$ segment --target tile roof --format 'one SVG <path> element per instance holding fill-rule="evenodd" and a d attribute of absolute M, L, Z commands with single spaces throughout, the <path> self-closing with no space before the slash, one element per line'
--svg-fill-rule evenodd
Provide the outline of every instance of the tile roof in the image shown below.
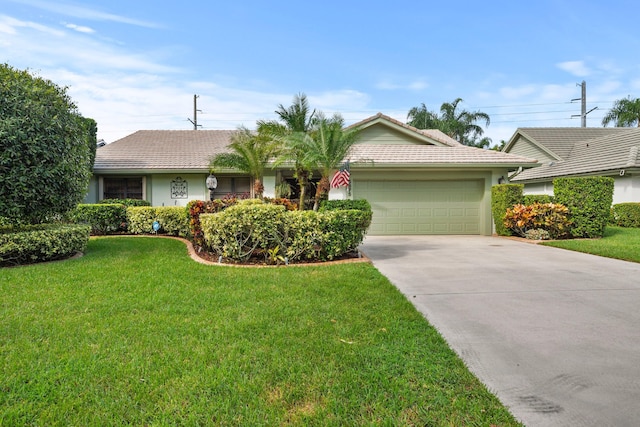
<path fill-rule="evenodd" d="M 565 153 L 562 160 L 545 163 L 538 168 L 526 170 L 512 179 L 514 182 L 532 180 L 537 180 L 554 177 L 585 174 L 618 172 L 623 169 L 634 168 L 640 168 L 640 128 L 612 128 L 607 132 L 602 132 L 604 136 L 580 140 L 567 139 L 564 144 L 558 140 L 557 145 L 564 145 L 559 151 Z M 593 133 L 584 132 L 585 135 L 593 136 Z M 548 128 L 551 134 L 554 128 Z M 548 136 L 544 141 L 552 140 Z M 552 139 L 557 140 L 558 136 Z M 539 144 L 541 140 L 536 140 Z"/>
<path fill-rule="evenodd" d="M 386 122 L 404 129 L 408 131 L 413 132 L 421 136 L 425 136 L 441 143 L 447 146 L 454 147 L 463 146 L 459 142 L 437 129 L 419 129 L 402 122 L 389 116 L 383 114 L 379 112 L 375 115 L 353 124 L 348 127 L 349 128 L 361 127 L 362 128 L 367 127 L 378 122 Z"/>
<path fill-rule="evenodd" d="M 514 135 L 514 137 L 519 134 L 523 135 L 529 140 L 537 144 L 541 145 L 547 150 L 552 152 L 557 158 L 562 159 L 566 157 L 571 149 L 573 144 L 580 141 L 585 141 L 605 136 L 627 130 L 629 128 L 599 128 L 565 127 L 533 128 L 519 128 Z M 514 142 L 512 137 L 510 144 Z"/>
<path fill-rule="evenodd" d="M 392 145 L 370 144 L 356 144 L 352 149 L 349 156 L 350 162 L 366 164 L 371 163 L 381 166 L 402 165 L 424 165 L 433 166 L 440 165 L 444 166 L 451 165 L 480 166 L 499 165 L 504 166 L 511 165 L 531 167 L 537 165 L 537 160 L 508 153 L 465 146 L 461 145 L 457 147 L 445 147 L 429 145 Z"/>
<path fill-rule="evenodd" d="M 140 130 L 119 140 L 97 149 L 94 170 L 98 172 L 106 170 L 138 170 L 147 169 L 207 171 L 210 158 L 219 153 L 226 152 L 233 130 Z"/>
<path fill-rule="evenodd" d="M 95 173 L 123 172 L 129 171 L 139 173 L 146 170 L 165 171 L 183 171 L 204 172 L 208 171 L 209 159 L 215 155 L 227 151 L 227 147 L 234 130 L 141 130 L 98 149 L 94 169 Z M 536 160 L 512 154 L 463 146 L 439 131 L 431 130 L 419 130 L 398 122 L 397 124 L 431 138 L 440 140 L 445 146 L 412 144 L 400 145 L 386 145 L 361 143 L 354 146 L 350 158 L 352 162 L 359 162 L 363 164 L 407 166 L 470 165 L 485 166 L 491 165 L 508 166 L 535 166 Z M 371 119 L 394 120 L 380 114 Z"/>

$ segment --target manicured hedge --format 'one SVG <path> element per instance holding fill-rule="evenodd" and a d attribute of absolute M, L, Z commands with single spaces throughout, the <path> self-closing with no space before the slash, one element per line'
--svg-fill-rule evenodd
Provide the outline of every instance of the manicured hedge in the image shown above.
<path fill-rule="evenodd" d="M 370 203 L 365 199 L 359 199 L 351 200 L 345 199 L 347 200 L 324 200 L 320 206 L 319 211 L 340 210 L 347 210 L 354 209 L 361 210 L 367 212 L 371 212 L 372 210 Z"/>
<path fill-rule="evenodd" d="M 286 211 L 282 205 L 261 204 L 258 200 L 250 203 L 242 202 L 219 213 L 201 215 L 200 219 L 206 245 L 212 251 L 226 258 L 237 261 L 246 261 L 253 257 L 261 257 L 263 261 L 274 263 L 280 260 L 294 261 L 303 260 L 331 260 L 356 249 L 362 241 L 371 221 L 371 213 L 360 210 L 335 210 L 322 212 L 306 211 Z"/>
<path fill-rule="evenodd" d="M 90 234 L 90 225 L 56 225 L 48 224 L 15 228 L 8 227 L 0 229 L 0 266 L 10 266 L 63 259 L 85 250 Z"/>
<path fill-rule="evenodd" d="M 100 235 L 118 232 L 122 232 L 126 230 L 127 214 L 125 205 L 121 204 L 80 204 L 68 214 L 69 218 L 71 222 L 82 224 L 87 224 L 91 226 L 91 233 L 95 235 Z"/>
<path fill-rule="evenodd" d="M 553 196 L 545 194 L 529 194 L 523 196 L 523 204 L 526 205 L 531 205 L 535 203 L 545 204 L 550 203 L 554 203 L 554 199 Z"/>
<path fill-rule="evenodd" d="M 492 212 L 496 234 L 503 236 L 509 236 L 512 234 L 510 230 L 505 227 L 504 221 L 507 210 L 518 204 L 522 204 L 524 200 L 523 193 L 524 185 L 520 184 L 499 184 L 492 187 L 492 198 L 491 202 Z"/>
<path fill-rule="evenodd" d="M 610 210 L 612 205 L 614 186 L 614 179 L 610 177 L 576 177 L 572 178 L 558 178 L 553 181 L 555 201 L 568 207 L 572 223 L 571 236 L 580 238 L 589 238 L 602 237 L 605 228 L 610 216 Z"/>
<path fill-rule="evenodd" d="M 104 199 L 98 202 L 98 204 L 121 204 L 127 207 L 136 206 L 148 206 L 152 205 L 148 201 L 139 199 L 132 199 L 126 198 L 128 199 Z"/>
<path fill-rule="evenodd" d="M 640 228 L 640 203 L 628 202 L 630 203 L 622 203 L 613 205 L 611 212 L 611 224 L 622 227 Z"/>
<path fill-rule="evenodd" d="M 157 232 L 161 234 L 168 234 L 176 236 L 187 237 L 189 234 L 189 220 L 188 213 L 185 207 L 175 206 L 161 207 L 135 206 L 127 208 L 127 214 L 128 232 L 134 234 L 149 234 L 154 233 L 153 224 L 156 220 L 160 224 L 160 228 Z"/>

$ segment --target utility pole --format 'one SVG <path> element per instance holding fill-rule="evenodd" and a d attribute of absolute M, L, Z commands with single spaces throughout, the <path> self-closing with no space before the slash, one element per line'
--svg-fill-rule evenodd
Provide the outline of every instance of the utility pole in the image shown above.
<path fill-rule="evenodd" d="M 194 125 L 194 130 L 198 130 L 198 126 L 199 127 L 203 126 L 197 123 L 197 113 L 198 111 L 202 112 L 202 110 L 197 109 L 197 101 L 198 95 L 194 94 L 193 103 L 194 104 L 193 109 L 193 120 L 190 118 L 187 119 Z"/>
<path fill-rule="evenodd" d="M 582 83 L 577 83 L 576 85 L 581 87 L 581 97 L 570 100 L 572 102 L 580 100 L 581 102 L 581 115 L 573 115 L 570 117 L 581 117 L 581 127 L 586 127 L 586 122 L 587 114 L 597 109 L 597 106 L 588 111 L 586 109 L 586 81 L 583 80 Z"/>

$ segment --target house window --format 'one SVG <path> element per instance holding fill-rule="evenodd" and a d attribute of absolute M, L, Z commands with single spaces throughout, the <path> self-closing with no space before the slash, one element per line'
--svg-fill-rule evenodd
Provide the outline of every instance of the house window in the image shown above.
<path fill-rule="evenodd" d="M 218 177 L 218 186 L 215 191 L 215 197 L 218 198 L 223 197 L 227 195 L 235 195 L 240 196 L 250 192 L 250 178 L 246 177 Z"/>
<path fill-rule="evenodd" d="M 104 190 L 103 195 L 103 199 L 143 199 L 143 181 L 142 177 L 134 178 L 109 178 L 105 177 L 103 181 L 103 186 Z"/>

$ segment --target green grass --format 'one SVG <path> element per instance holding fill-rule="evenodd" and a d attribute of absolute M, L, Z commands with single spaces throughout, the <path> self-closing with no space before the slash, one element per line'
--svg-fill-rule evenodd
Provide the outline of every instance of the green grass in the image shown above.
<path fill-rule="evenodd" d="M 640 262 L 640 228 L 626 228 L 611 226 L 607 226 L 603 238 L 597 239 L 585 239 L 567 240 L 548 242 L 543 242 L 544 245 L 566 249 L 612 258 L 636 262 Z"/>
<path fill-rule="evenodd" d="M 239 268 L 201 265 L 188 258 L 184 244 L 176 240 L 145 238 L 92 238 L 84 257 L 68 261 L 0 270 L 0 425 L 381 425 L 460 426 L 519 425 L 510 414 L 465 367 L 437 333 L 412 306 L 376 269 L 366 263 L 305 267 L 271 268 Z"/>

